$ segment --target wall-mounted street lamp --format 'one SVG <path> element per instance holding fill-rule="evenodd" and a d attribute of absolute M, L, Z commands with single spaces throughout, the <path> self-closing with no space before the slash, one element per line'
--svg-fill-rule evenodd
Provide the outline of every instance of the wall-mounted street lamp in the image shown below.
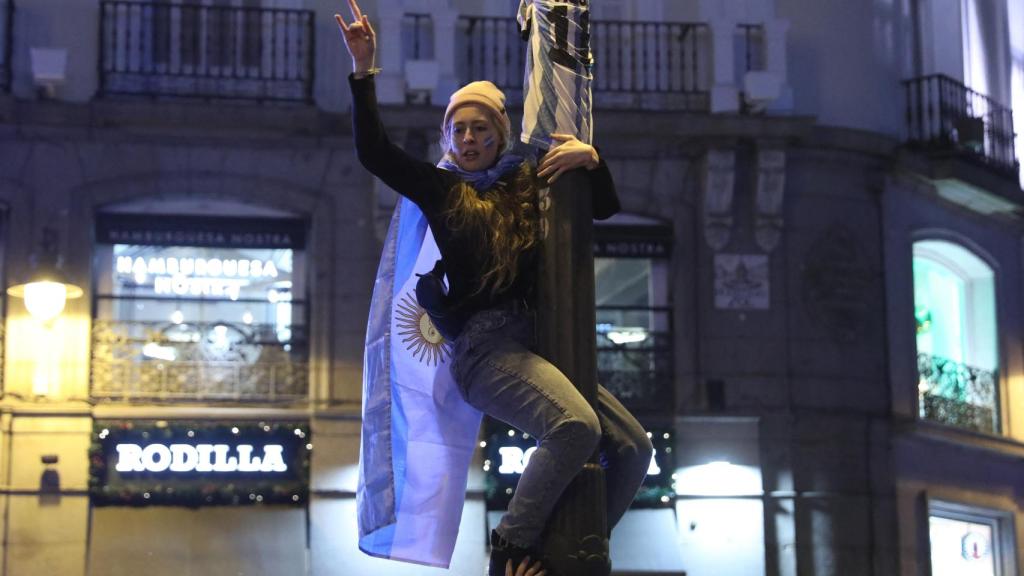
<path fill-rule="evenodd" d="M 56 318 L 64 309 L 66 300 L 78 298 L 83 295 L 83 289 L 67 281 L 59 267 L 59 259 L 57 249 L 57 233 L 52 229 L 43 229 L 43 236 L 39 252 L 33 255 L 31 265 L 32 269 L 27 282 L 8 287 L 7 295 L 24 299 L 26 308 L 33 317 L 44 323 Z"/>

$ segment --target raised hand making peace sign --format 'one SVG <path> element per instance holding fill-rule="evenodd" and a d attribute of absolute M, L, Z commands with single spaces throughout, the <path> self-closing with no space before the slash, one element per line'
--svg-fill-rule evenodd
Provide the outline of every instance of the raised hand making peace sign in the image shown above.
<path fill-rule="evenodd" d="M 353 70 L 357 77 L 362 76 L 369 72 L 374 67 L 376 40 L 375 33 L 367 17 L 362 13 L 355 0 L 348 1 L 353 20 L 353 24 L 348 25 L 340 14 L 335 13 L 335 18 L 342 33 L 344 41 L 353 61 Z"/>

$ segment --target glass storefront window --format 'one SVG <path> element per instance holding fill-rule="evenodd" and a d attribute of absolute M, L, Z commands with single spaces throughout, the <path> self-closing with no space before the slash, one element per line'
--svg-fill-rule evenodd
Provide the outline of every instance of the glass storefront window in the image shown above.
<path fill-rule="evenodd" d="M 673 407 L 672 325 L 669 292 L 669 232 L 660 226 L 603 226 L 595 226 L 595 288 L 598 380 L 630 409 L 640 412 L 658 412 Z"/>
<path fill-rule="evenodd" d="M 997 559 L 998 545 L 997 526 L 995 522 L 981 522 L 931 515 L 929 519 L 932 576 L 1001 576 Z"/>
<path fill-rule="evenodd" d="M 218 236 L 204 246 L 173 243 L 175 238 L 188 240 L 194 236 L 166 234 L 157 236 L 168 243 L 98 243 L 95 253 L 95 291 L 92 363 L 92 394 L 94 398 L 204 400 L 286 401 L 305 397 L 308 391 L 307 360 L 305 256 L 302 246 L 284 247 L 260 245 L 258 223 L 254 223 L 253 234 Z M 186 230 L 196 222 L 185 218 L 182 227 Z"/>

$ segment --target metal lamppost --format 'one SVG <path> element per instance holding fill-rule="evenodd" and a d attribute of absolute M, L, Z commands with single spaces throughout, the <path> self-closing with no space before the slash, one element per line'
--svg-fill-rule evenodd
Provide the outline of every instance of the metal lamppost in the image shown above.
<path fill-rule="evenodd" d="M 567 376 L 596 411 L 597 407 L 595 312 L 592 207 L 590 181 L 584 170 L 578 169 L 562 175 L 540 201 L 546 234 L 539 265 L 537 334 L 539 352 Z M 604 472 L 596 453 L 566 489 L 555 508 L 543 538 L 544 560 L 552 576 L 604 576 L 610 573 Z"/>

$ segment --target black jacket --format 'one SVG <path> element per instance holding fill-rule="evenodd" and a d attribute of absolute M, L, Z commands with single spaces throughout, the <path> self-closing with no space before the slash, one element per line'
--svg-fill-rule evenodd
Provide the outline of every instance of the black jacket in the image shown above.
<path fill-rule="evenodd" d="M 481 252 L 482 239 L 473 238 L 464 233 L 455 234 L 447 227 L 443 213 L 449 204 L 449 196 L 460 179 L 454 172 L 441 169 L 431 163 L 414 158 L 388 139 L 379 115 L 373 76 L 357 79 L 350 75 L 353 104 L 353 129 L 358 157 L 364 167 L 401 195 L 415 203 L 425 215 L 446 265 L 449 284 L 449 297 L 458 302 L 463 310 L 470 312 L 499 306 L 509 300 L 529 298 L 535 283 L 536 267 L 535 254 L 521 256 L 516 280 L 507 290 L 492 296 L 489 290 L 477 291 L 487 256 Z M 597 168 L 589 171 L 594 201 L 593 211 L 596 219 L 605 219 L 619 211 L 620 205 L 608 167 L 602 158 Z"/>

